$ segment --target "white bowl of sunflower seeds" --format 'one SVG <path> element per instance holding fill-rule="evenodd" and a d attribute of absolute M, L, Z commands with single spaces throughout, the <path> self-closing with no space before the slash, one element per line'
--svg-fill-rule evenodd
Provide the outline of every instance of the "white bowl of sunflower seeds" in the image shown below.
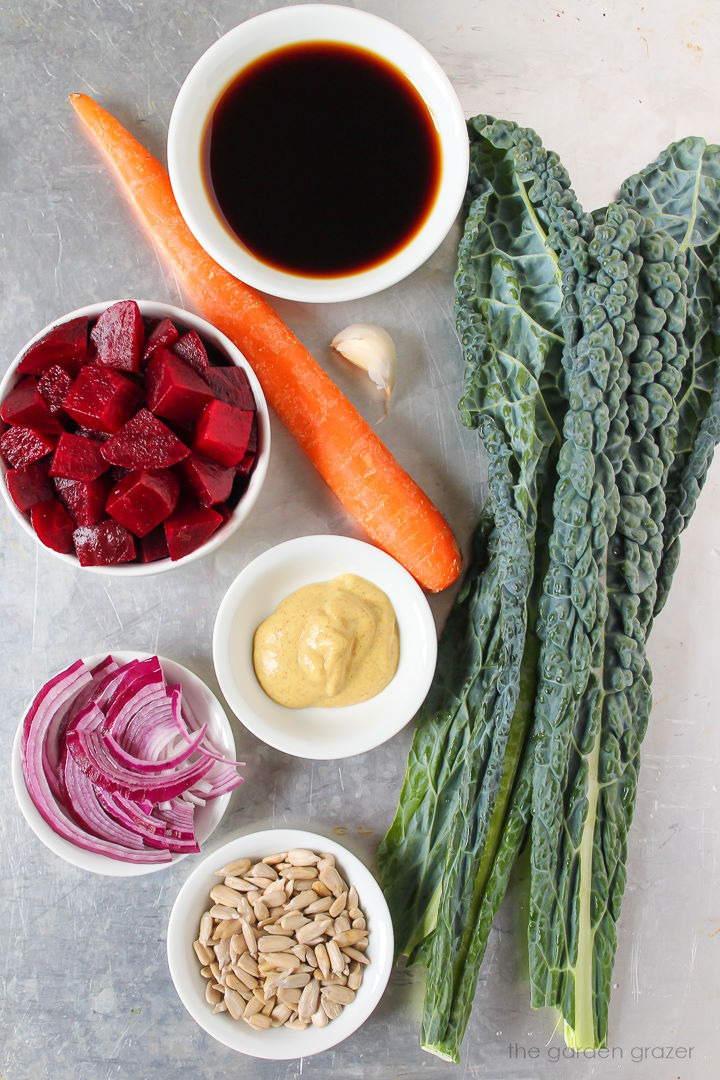
<path fill-rule="evenodd" d="M 278 829 L 237 837 L 204 859 L 184 884 L 172 909 L 167 936 L 168 961 L 174 985 L 186 1009 L 204 1030 L 230 1048 L 255 1057 L 277 1060 L 305 1057 L 326 1050 L 348 1037 L 364 1023 L 382 998 L 394 959 L 392 924 L 384 895 L 371 873 L 357 857 L 328 837 L 298 830 Z"/>

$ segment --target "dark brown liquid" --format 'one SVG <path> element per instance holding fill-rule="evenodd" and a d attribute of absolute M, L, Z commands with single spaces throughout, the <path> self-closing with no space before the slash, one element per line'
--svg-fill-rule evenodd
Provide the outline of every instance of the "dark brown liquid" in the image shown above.
<path fill-rule="evenodd" d="M 208 120 L 204 142 L 204 174 L 221 220 L 257 258 L 287 271 L 320 277 L 353 274 L 379 264 L 405 246 L 424 224 L 436 197 L 441 171 L 440 141 L 430 112 L 413 85 L 398 69 L 371 52 L 341 43 L 309 42 L 278 49 L 247 66 L 222 92 Z"/>

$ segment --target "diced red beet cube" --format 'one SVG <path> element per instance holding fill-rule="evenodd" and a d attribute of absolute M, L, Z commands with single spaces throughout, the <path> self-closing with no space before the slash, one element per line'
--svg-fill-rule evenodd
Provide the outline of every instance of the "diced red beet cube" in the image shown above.
<path fill-rule="evenodd" d="M 63 402 L 64 409 L 77 423 L 90 429 L 113 434 L 117 432 L 134 411 L 140 398 L 140 390 L 132 381 L 110 368 L 87 365 L 81 371 Z"/>
<path fill-rule="evenodd" d="M 96 479 L 110 467 L 101 454 L 100 449 L 103 444 L 94 439 L 63 431 L 59 439 L 57 447 L 53 456 L 50 471 L 50 476 L 89 481 Z"/>
<path fill-rule="evenodd" d="M 254 414 L 253 421 L 247 448 L 243 457 L 237 465 L 237 472 L 240 476 L 247 477 L 251 474 L 257 461 L 258 443 L 258 431 L 257 414 Z"/>
<path fill-rule="evenodd" d="M 111 487 L 116 485 L 130 470 L 119 466 L 112 466 L 107 475 L 111 482 Z"/>
<path fill-rule="evenodd" d="M 73 433 L 84 438 L 90 438 L 102 443 L 108 440 L 112 436 L 108 433 L 90 429 L 80 426 L 79 425 Z"/>
<path fill-rule="evenodd" d="M 131 533 L 121 524 L 110 519 L 96 525 L 79 527 L 73 534 L 73 539 L 77 556 L 81 566 L 112 565 L 133 561 L 136 556 L 135 542 Z"/>
<path fill-rule="evenodd" d="M 145 376 L 146 399 L 148 408 L 154 413 L 165 418 L 182 423 L 194 423 L 208 402 L 213 400 L 213 394 L 207 385 L 185 361 L 166 349 L 157 352 L 146 369 Z"/>
<path fill-rule="evenodd" d="M 64 414 L 63 402 L 72 385 L 72 378 L 66 370 L 58 365 L 54 365 L 43 374 L 38 383 L 38 389 L 53 415 Z"/>
<path fill-rule="evenodd" d="M 73 546 L 73 537 L 74 523 L 61 502 L 56 499 L 52 499 L 35 504 L 29 512 L 32 526 L 41 541 L 44 545 L 58 552 L 65 553 L 71 553 Z"/>
<path fill-rule="evenodd" d="M 176 421 L 170 420 L 163 420 L 166 425 L 178 438 L 188 446 L 191 444 L 194 431 L 194 424 L 182 424 Z"/>
<path fill-rule="evenodd" d="M 106 516 L 105 505 L 111 485 L 110 479 L 106 474 L 93 481 L 82 481 L 60 478 L 55 478 L 54 483 L 58 497 L 63 503 L 77 526 L 94 525 L 100 523 Z"/>
<path fill-rule="evenodd" d="M 221 401 L 213 400 L 205 409 L 196 427 L 193 445 L 193 449 L 226 466 L 235 466 L 245 454 L 251 433 L 254 412 L 240 409 Z"/>
<path fill-rule="evenodd" d="M 231 516 L 231 511 L 227 504 L 223 502 L 216 505 L 214 508 L 222 517 L 223 524 L 229 520 Z"/>
<path fill-rule="evenodd" d="M 147 337 L 142 357 L 142 363 L 145 364 L 152 358 L 159 349 L 169 347 L 179 339 L 179 332 L 171 321 L 165 318 L 157 322 Z"/>
<path fill-rule="evenodd" d="M 0 453 L 13 468 L 20 468 L 40 459 L 54 450 L 57 440 L 57 436 L 49 432 L 41 431 L 29 426 L 20 425 L 8 428 L 0 438 Z"/>
<path fill-rule="evenodd" d="M 160 471 L 140 470 L 129 472 L 112 490 L 106 504 L 107 512 L 137 536 L 144 537 L 167 518 L 175 508 L 180 492 L 180 483 L 174 474 L 165 469 Z"/>
<path fill-rule="evenodd" d="M 210 366 L 207 352 L 200 337 L 195 331 L 191 330 L 183 335 L 174 345 L 172 351 L 183 360 L 207 383 L 210 371 Z"/>
<path fill-rule="evenodd" d="M 199 454 L 193 453 L 178 466 L 179 470 L 184 479 L 184 483 L 189 492 L 204 506 L 211 506 L 228 498 L 231 491 L 235 473 L 233 469 L 225 467 Z"/>
<path fill-rule="evenodd" d="M 208 382 L 216 398 L 242 409 L 256 409 L 256 403 L 245 371 L 241 368 L 235 366 L 231 367 L 213 367 L 210 371 Z"/>
<path fill-rule="evenodd" d="M 60 423 L 51 413 L 47 403 L 38 390 L 38 381 L 32 377 L 27 377 L 20 381 L 9 393 L 4 400 L 0 409 L 0 417 L 9 424 L 16 425 L 24 425 L 51 432 L 58 432 L 62 430 Z"/>
<path fill-rule="evenodd" d="M 75 377 L 87 359 L 88 317 L 79 317 L 56 327 L 28 349 L 22 358 L 18 367 L 18 374 L 41 374 L 55 365 L 59 365 Z"/>
<path fill-rule="evenodd" d="M 242 477 L 249 477 L 253 470 L 257 460 L 257 454 L 247 451 L 236 467 L 237 474 Z"/>
<path fill-rule="evenodd" d="M 21 468 L 8 470 L 6 480 L 9 492 L 15 504 L 21 512 L 26 512 L 38 503 L 54 498 L 54 493 L 49 477 L 49 463 L 47 459 L 41 459 Z"/>
<path fill-rule="evenodd" d="M 169 552 L 164 528 L 159 526 L 140 540 L 140 561 L 144 563 L 152 562 L 169 557 Z"/>
<path fill-rule="evenodd" d="M 247 447 L 246 449 L 246 453 L 251 453 L 257 456 L 259 441 L 258 424 L 257 413 L 253 417 L 252 425 Z"/>
<path fill-rule="evenodd" d="M 191 450 L 164 424 L 150 413 L 146 408 L 142 408 L 110 439 L 102 447 L 101 452 L 106 461 L 112 464 L 135 469 L 141 468 L 153 469 L 168 468 L 187 457 Z"/>
<path fill-rule="evenodd" d="M 95 349 L 95 362 L 101 365 L 128 372 L 137 372 L 140 368 L 140 358 L 144 343 L 144 326 L 137 303 L 131 299 L 112 304 L 100 316 L 91 331 L 90 340 Z"/>
<path fill-rule="evenodd" d="M 223 522 L 222 516 L 212 509 L 189 503 L 184 503 L 165 521 L 164 526 L 170 557 L 173 561 L 177 561 L 201 546 Z"/>
<path fill-rule="evenodd" d="M 240 473 L 236 473 L 236 477 L 231 495 L 227 502 L 228 507 L 232 510 L 235 508 L 247 490 L 249 482 L 248 477 Z"/>

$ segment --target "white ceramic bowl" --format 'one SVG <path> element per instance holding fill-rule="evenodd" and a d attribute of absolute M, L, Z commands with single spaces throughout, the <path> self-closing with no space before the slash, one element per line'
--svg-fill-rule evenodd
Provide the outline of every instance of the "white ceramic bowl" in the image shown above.
<path fill-rule="evenodd" d="M 251 562 L 232 583 L 218 610 L 213 637 L 213 657 L 217 678 L 227 703 L 246 728 L 272 747 L 299 757 L 315 759 L 337 759 L 371 750 L 396 734 L 413 718 L 428 692 L 436 664 L 437 638 L 433 616 L 425 595 L 409 573 L 389 555 L 367 543 L 340 535 L 304 536 L 273 547 Z M 378 695 L 362 703 L 344 707 L 291 709 L 275 703 L 263 690 L 255 675 L 253 664 L 253 640 L 256 629 L 287 595 L 306 584 L 328 580 L 344 572 L 362 576 L 384 591 L 394 607 L 398 622 L 400 651 L 398 669 L 393 679 Z"/>
<path fill-rule="evenodd" d="M 308 1057 L 336 1045 L 357 1030 L 370 1015 L 382 997 L 391 971 L 393 959 L 393 932 L 390 914 L 382 891 L 370 872 L 358 858 L 330 838 L 299 830 L 275 829 L 237 837 L 208 856 L 195 869 L 182 887 L 172 909 L 167 932 L 167 948 L 170 973 L 181 1001 L 194 1020 L 212 1037 L 234 1050 L 259 1058 L 277 1060 Z M 283 1027 L 264 1031 L 254 1029 L 241 1020 L 235 1022 L 227 1012 L 214 1015 L 205 998 L 206 983 L 192 945 L 197 936 L 200 917 L 210 904 L 209 891 L 218 881 L 213 872 L 228 862 L 243 857 L 257 858 L 298 847 L 334 854 L 340 872 L 348 884 L 356 886 L 361 907 L 365 913 L 369 933 L 367 955 L 371 962 L 365 967 L 363 981 L 352 1004 L 345 1007 L 340 1017 L 323 1028 L 310 1027 L 304 1031 L 292 1031 Z"/>
<path fill-rule="evenodd" d="M 26 821 L 34 833 L 49 850 L 71 864 L 93 873 L 116 877 L 132 877 L 160 871 L 187 857 L 187 854 L 175 854 L 169 862 L 154 864 L 130 864 L 79 848 L 56 833 L 39 813 L 29 795 L 22 771 L 20 752 L 21 737 L 26 708 L 18 725 L 12 748 L 11 763 L 12 781 L 18 805 Z M 215 744 L 232 761 L 236 752 L 232 730 L 224 710 L 213 693 L 198 676 L 174 661 L 163 657 L 158 657 L 162 669 L 168 683 L 179 683 L 182 687 L 184 712 L 200 724 L 207 723 L 208 732 Z M 197 807 L 194 818 L 197 840 L 201 846 L 209 839 L 225 813 L 231 796 L 227 794 L 210 801 L 203 807 Z M 120 663 L 144 659 L 153 654 L 112 650 L 112 656 Z M 105 652 L 85 659 L 86 666 L 92 667 L 101 662 L 109 653 Z"/>
<path fill-rule="evenodd" d="M 439 64 L 419 43 L 400 28 L 367 12 L 334 5 L 310 4 L 269 11 L 240 24 L 213 44 L 199 59 L 187 77 L 177 97 L 169 126 L 167 151 L 169 172 L 175 197 L 189 227 L 206 251 L 223 267 L 243 281 L 273 295 L 306 302 L 345 301 L 369 295 L 391 286 L 414 271 L 435 251 L 449 231 L 459 211 L 466 188 L 469 159 L 468 135 L 462 109 L 450 82 Z M 441 144 L 442 172 L 438 194 L 428 218 L 413 239 L 401 250 L 383 262 L 363 272 L 330 278 L 313 278 L 273 268 L 254 256 L 222 223 L 207 191 L 203 173 L 203 139 L 206 122 L 220 94 L 239 71 L 257 58 L 280 47 L 300 42 L 322 40 L 350 43 L 382 56 L 405 74 L 423 98 L 435 122 Z"/>
<path fill-rule="evenodd" d="M 8 467 L 0 457 L 0 491 L 10 514 L 43 551 L 68 564 L 89 572 L 115 576 L 148 576 L 183 566 L 215 550 L 237 530 L 250 513 L 258 497 L 266 476 L 269 460 L 271 435 L 268 409 L 260 383 L 248 362 L 238 348 L 222 333 L 201 317 L 171 305 L 156 301 L 136 300 L 143 317 L 153 319 L 169 318 L 180 327 L 195 331 L 214 346 L 231 363 L 243 369 L 247 375 L 256 403 L 258 426 L 259 450 L 257 460 L 246 491 L 232 512 L 230 518 L 200 547 L 183 558 L 174 562 L 168 558 L 145 564 L 139 563 L 81 567 L 76 555 L 57 552 L 43 545 L 32 527 L 29 517 L 18 509 L 10 496 L 5 479 Z M 115 301 L 105 301 L 88 305 L 71 312 L 51 322 L 26 343 L 11 364 L 0 382 L 0 403 L 18 382 L 17 367 L 30 346 L 41 339 L 55 327 L 83 315 L 94 320 Z"/>

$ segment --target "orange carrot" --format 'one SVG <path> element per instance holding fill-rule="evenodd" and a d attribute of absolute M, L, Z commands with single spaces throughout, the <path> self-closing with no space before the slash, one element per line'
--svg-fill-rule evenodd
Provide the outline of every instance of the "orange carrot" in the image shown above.
<path fill-rule="evenodd" d="M 372 541 L 402 563 L 425 589 L 438 592 L 453 583 L 459 575 L 460 557 L 456 541 L 445 519 L 264 298 L 220 267 L 197 242 L 180 213 L 166 171 L 154 157 L 121 126 L 116 119 L 85 94 L 71 94 L 70 101 L 100 149 L 104 152 L 154 241 L 165 254 L 193 303 L 243 351 L 256 372 L 269 402 L 346 509 L 360 523 Z"/>

